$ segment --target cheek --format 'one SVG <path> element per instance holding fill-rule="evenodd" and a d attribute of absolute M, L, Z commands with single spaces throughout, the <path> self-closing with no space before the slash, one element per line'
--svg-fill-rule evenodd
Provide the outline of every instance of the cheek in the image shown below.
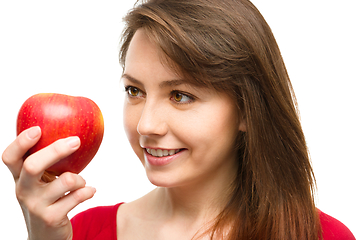
<path fill-rule="evenodd" d="M 204 121 L 199 121 L 197 125 L 193 125 L 193 131 L 192 141 L 197 143 L 202 142 L 205 149 L 210 147 L 214 149 L 221 148 L 225 145 L 232 145 L 233 140 L 236 136 L 237 130 L 232 122 L 226 121 L 220 118 L 212 117 L 213 118 L 204 119 Z"/>
<path fill-rule="evenodd" d="M 125 132 L 130 143 L 135 153 L 139 156 L 139 135 L 137 131 L 137 127 L 140 116 L 134 108 L 134 106 L 129 106 L 128 104 L 124 104 L 123 118 L 124 128 Z M 141 147 L 140 150 L 142 150 Z"/>
<path fill-rule="evenodd" d="M 132 133 L 132 131 L 134 123 L 132 120 L 133 118 L 134 120 L 134 116 L 131 114 L 130 109 L 126 103 L 125 102 L 123 109 L 123 119 L 124 129 L 129 140 L 130 140 Z"/>
<path fill-rule="evenodd" d="M 181 131 L 178 136 L 182 136 L 183 140 L 193 148 L 199 149 L 201 153 L 205 152 L 207 153 L 214 152 L 231 151 L 233 150 L 238 131 L 236 112 L 233 108 L 221 105 L 219 106 L 213 105 L 209 108 L 205 108 L 191 114 L 187 113 L 187 117 L 176 123 L 176 125 Z"/>

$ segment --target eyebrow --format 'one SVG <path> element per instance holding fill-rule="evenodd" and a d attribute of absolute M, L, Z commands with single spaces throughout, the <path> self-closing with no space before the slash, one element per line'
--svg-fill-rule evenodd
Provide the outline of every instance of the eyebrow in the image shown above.
<path fill-rule="evenodd" d="M 159 85 L 159 87 L 163 88 L 166 87 L 170 87 L 177 86 L 183 84 L 185 84 L 190 86 L 194 85 L 192 84 L 187 80 L 183 79 L 172 79 L 174 80 L 170 80 L 162 81 Z M 135 84 L 137 84 L 143 86 L 143 83 L 137 79 L 128 74 L 124 74 L 123 73 L 122 78 L 125 78 Z"/>

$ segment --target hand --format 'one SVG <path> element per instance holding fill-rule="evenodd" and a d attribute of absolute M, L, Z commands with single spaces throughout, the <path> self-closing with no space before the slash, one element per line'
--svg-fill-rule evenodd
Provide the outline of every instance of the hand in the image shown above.
<path fill-rule="evenodd" d="M 85 181 L 81 176 L 71 173 L 64 173 L 57 178 L 50 179 L 44 172 L 49 167 L 61 159 L 69 155 L 78 149 L 80 145 L 80 140 L 77 136 L 59 140 L 23 160 L 25 154 L 40 138 L 42 130 L 38 127 L 33 127 L 24 131 L 7 147 L 2 156 L 3 161 L 12 173 L 16 184 L 16 195 L 22 209 L 25 219 L 29 236 L 29 240 L 68 240 L 72 239 L 72 229 L 71 224 L 67 216 L 68 212 L 80 203 L 88 199 L 92 198 L 95 192 L 94 188 L 85 186 Z"/>

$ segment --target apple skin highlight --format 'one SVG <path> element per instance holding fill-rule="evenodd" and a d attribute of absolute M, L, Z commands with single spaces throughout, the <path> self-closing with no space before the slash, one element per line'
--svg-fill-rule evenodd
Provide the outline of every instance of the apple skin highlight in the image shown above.
<path fill-rule="evenodd" d="M 39 93 L 28 98 L 21 107 L 18 114 L 16 130 L 18 135 L 24 130 L 34 126 L 39 126 L 42 131 L 42 135 L 39 141 L 27 153 L 24 158 L 32 154 L 49 145 L 59 139 L 74 136 L 79 136 L 81 143 L 79 149 L 70 155 L 62 159 L 46 170 L 48 173 L 57 176 L 65 172 L 79 173 L 89 164 L 97 152 L 102 142 L 104 131 L 104 122 L 102 114 L 98 106 L 90 99 L 83 97 L 75 97 L 67 95 L 54 93 Z"/>

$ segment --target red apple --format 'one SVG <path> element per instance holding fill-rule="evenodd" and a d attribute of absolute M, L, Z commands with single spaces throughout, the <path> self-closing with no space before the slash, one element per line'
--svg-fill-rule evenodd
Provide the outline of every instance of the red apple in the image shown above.
<path fill-rule="evenodd" d="M 101 111 L 97 105 L 90 99 L 83 97 L 75 97 L 61 94 L 49 93 L 40 93 L 31 97 L 24 102 L 18 114 L 17 121 L 17 136 L 24 130 L 34 126 L 39 126 L 42 130 L 42 135 L 39 141 L 27 152 L 26 157 L 45 147 L 59 139 L 77 135 L 81 141 L 81 145 L 79 149 L 67 157 L 62 159 L 51 167 L 47 169 L 48 173 L 58 176 L 64 172 L 68 172 L 79 173 L 86 167 L 96 154 L 102 141 L 104 130 L 104 123 Z"/>

